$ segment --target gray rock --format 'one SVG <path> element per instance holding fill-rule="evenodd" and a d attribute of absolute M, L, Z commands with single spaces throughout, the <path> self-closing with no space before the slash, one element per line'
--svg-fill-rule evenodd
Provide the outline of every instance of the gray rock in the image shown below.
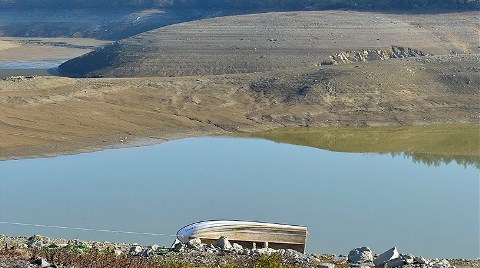
<path fill-rule="evenodd" d="M 29 237 L 28 241 L 27 242 L 27 246 L 31 248 L 35 248 L 39 249 L 44 248 L 51 244 L 51 243 L 50 239 L 42 236 L 36 235 Z"/>
<path fill-rule="evenodd" d="M 186 247 L 186 245 L 180 242 L 175 244 L 174 244 L 172 249 L 171 250 L 175 252 L 180 252 L 185 251 Z"/>
<path fill-rule="evenodd" d="M 123 251 L 119 249 L 115 249 L 114 252 L 115 255 L 118 256 L 122 255 L 123 253 Z"/>
<path fill-rule="evenodd" d="M 449 262 L 448 260 L 432 260 L 429 264 L 430 267 L 435 268 L 448 268 L 452 267 Z"/>
<path fill-rule="evenodd" d="M 391 268 L 402 267 L 405 263 L 405 261 L 399 258 L 395 258 L 397 259 L 388 260 L 390 261 L 384 263 L 382 267 L 385 268 Z"/>
<path fill-rule="evenodd" d="M 324 263 L 320 264 L 316 267 L 319 268 L 334 268 L 335 266 L 335 264 L 327 263 Z"/>
<path fill-rule="evenodd" d="M 202 247 L 202 242 L 200 238 L 195 238 L 190 240 L 189 240 L 187 244 L 188 247 L 195 249 L 201 249 Z"/>
<path fill-rule="evenodd" d="M 143 249 L 139 255 L 143 257 L 149 257 L 154 256 L 154 251 L 150 248 L 145 248 L 147 249 Z"/>
<path fill-rule="evenodd" d="M 175 240 L 172 245 L 171 244 L 170 250 L 177 252 L 179 251 L 175 250 L 181 247 L 180 245 L 184 246 L 183 245 L 183 244 L 180 240 L 176 239 Z"/>
<path fill-rule="evenodd" d="M 219 238 L 215 243 L 216 246 L 223 250 L 231 250 L 232 248 L 232 246 L 226 237 L 223 236 Z"/>
<path fill-rule="evenodd" d="M 421 256 L 418 256 L 414 257 L 414 263 L 421 264 L 428 264 L 428 261 L 424 258 Z"/>
<path fill-rule="evenodd" d="M 411 254 L 403 254 L 399 257 L 404 260 L 406 264 L 413 264 L 415 262 L 414 259 L 416 257 Z"/>
<path fill-rule="evenodd" d="M 348 261 L 352 263 L 361 263 L 372 262 L 373 260 L 373 255 L 371 250 L 367 247 L 360 247 L 362 248 L 357 248 L 350 251 L 348 257 Z"/>
<path fill-rule="evenodd" d="M 138 246 L 132 246 L 129 251 L 130 254 L 135 255 L 139 255 L 143 251 L 142 247 L 137 245 Z"/>
<path fill-rule="evenodd" d="M 159 246 L 155 244 L 154 245 L 150 245 L 152 246 L 148 247 L 154 251 L 158 251 L 156 250 L 160 249 L 160 246 Z"/>
<path fill-rule="evenodd" d="M 44 259 L 42 258 L 38 258 L 33 261 L 33 264 L 37 265 L 39 267 L 44 268 L 49 267 L 52 265 Z"/>
<path fill-rule="evenodd" d="M 373 260 L 375 266 L 379 267 L 383 266 L 383 264 L 391 260 L 399 258 L 400 255 L 396 247 L 395 247 L 388 250 L 377 257 Z"/>
<path fill-rule="evenodd" d="M 233 250 L 236 252 L 239 252 L 243 251 L 243 247 L 240 245 L 236 243 L 233 243 L 232 248 L 233 246 Z"/>
<path fill-rule="evenodd" d="M 292 249 L 286 249 L 283 253 L 283 255 L 281 251 L 281 254 L 287 258 L 289 258 L 296 261 L 300 261 L 305 259 L 308 257 L 304 254 L 299 252 Z"/>
<path fill-rule="evenodd" d="M 269 248 L 258 248 L 253 250 L 254 254 L 261 255 L 270 255 L 276 252 L 276 250 Z"/>
<path fill-rule="evenodd" d="M 370 268 L 374 266 L 373 262 L 368 262 L 366 263 L 356 263 L 350 264 L 349 268 Z"/>
<path fill-rule="evenodd" d="M 348 261 L 348 257 L 343 255 L 337 255 L 339 256 L 334 256 L 333 261 L 334 263 L 338 264 L 342 264 L 347 262 Z"/>
<path fill-rule="evenodd" d="M 242 252 L 238 254 L 243 255 L 247 255 L 247 256 L 252 254 L 252 251 L 250 249 L 246 248 L 245 248 L 241 251 Z"/>

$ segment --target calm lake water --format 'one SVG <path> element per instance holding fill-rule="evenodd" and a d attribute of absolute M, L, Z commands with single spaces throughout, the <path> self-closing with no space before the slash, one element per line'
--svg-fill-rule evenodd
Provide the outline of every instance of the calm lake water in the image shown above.
<path fill-rule="evenodd" d="M 199 220 L 218 219 L 235 219 L 306 225 L 309 229 L 307 252 L 347 254 L 349 250 L 359 246 L 369 246 L 376 252 L 382 252 L 396 245 L 403 254 L 409 252 L 431 258 L 479 258 L 479 175 L 477 167 L 452 163 L 432 166 L 413 161 L 406 155 L 341 153 L 256 139 L 220 138 L 192 138 L 146 147 L 109 150 L 100 152 L 52 158 L 0 162 L 0 221 L 29 223 L 156 233 L 174 235 L 180 227 Z M 6 225 L 0 223 L 0 233 L 27 236 L 35 234 L 58 237 L 168 245 L 175 239 L 170 236 L 133 235 Z"/>
<path fill-rule="evenodd" d="M 56 75 L 58 66 L 62 64 L 65 60 L 57 61 L 0 61 L 0 79 L 12 76 L 16 76 L 39 75 L 45 76 L 50 75 Z"/>

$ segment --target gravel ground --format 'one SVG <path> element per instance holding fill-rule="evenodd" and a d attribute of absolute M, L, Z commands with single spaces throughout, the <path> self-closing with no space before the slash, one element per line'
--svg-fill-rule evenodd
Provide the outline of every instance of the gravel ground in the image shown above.
<path fill-rule="evenodd" d="M 187 245 L 177 242 L 170 247 L 161 247 L 156 245 L 144 246 L 133 244 L 55 239 L 40 236 L 24 237 L 12 237 L 0 235 L 0 242 L 3 246 L 0 250 L 0 267 L 92 267 L 113 257 L 116 262 L 125 261 L 136 264 L 128 267 L 164 267 L 160 264 L 174 263 L 183 265 L 177 267 L 199 267 L 207 265 L 211 267 L 252 267 L 262 261 L 262 256 L 280 256 L 281 262 L 287 267 L 323 268 L 330 267 L 347 268 L 362 267 L 366 268 L 373 267 L 382 267 L 397 263 L 394 267 L 415 268 L 456 268 L 480 267 L 480 260 L 451 260 L 437 259 L 427 260 L 421 257 L 408 254 L 401 254 L 394 248 L 380 255 L 372 253 L 369 248 L 365 247 L 354 249 L 345 255 L 319 254 L 303 254 L 293 250 L 251 249 L 243 248 L 236 244 L 230 244 L 225 238 L 221 238 L 213 245 L 202 244 L 200 240 L 191 240 Z M 387 262 L 379 262 L 386 257 Z M 101 252 L 107 252 L 112 255 L 106 255 Z"/>

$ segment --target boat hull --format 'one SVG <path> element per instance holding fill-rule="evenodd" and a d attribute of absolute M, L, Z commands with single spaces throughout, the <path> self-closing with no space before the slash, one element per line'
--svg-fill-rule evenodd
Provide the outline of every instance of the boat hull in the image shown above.
<path fill-rule="evenodd" d="M 305 252 L 307 232 L 307 227 L 301 226 L 279 224 L 244 221 L 205 221 L 188 225 L 184 227 L 177 232 L 177 238 L 184 243 L 187 243 L 190 239 L 199 238 L 205 243 L 212 243 L 222 236 L 226 237 L 230 242 L 239 244 L 245 247 L 254 248 L 259 248 L 267 247 L 275 249 L 294 249 L 301 252 Z"/>

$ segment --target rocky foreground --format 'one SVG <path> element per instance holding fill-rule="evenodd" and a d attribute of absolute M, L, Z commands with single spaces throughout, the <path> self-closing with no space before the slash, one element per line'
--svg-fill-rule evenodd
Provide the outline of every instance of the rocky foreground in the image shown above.
<path fill-rule="evenodd" d="M 354 248 L 346 255 L 316 254 L 305 254 L 289 249 L 276 250 L 268 248 L 249 249 L 234 243 L 230 243 L 227 238 L 222 237 L 213 244 L 205 244 L 199 239 L 194 239 L 185 244 L 177 241 L 170 247 L 161 247 L 157 245 L 145 246 L 133 244 L 56 239 L 41 236 L 23 237 L 9 237 L 0 235 L 0 267 L 16 267 L 20 268 L 35 267 L 267 267 L 344 268 L 372 268 L 376 267 L 389 268 L 399 267 L 408 268 L 452 268 L 480 267 L 480 259 L 470 260 L 427 259 L 423 257 L 400 253 L 395 247 L 381 254 L 375 254 L 367 247 Z"/>

